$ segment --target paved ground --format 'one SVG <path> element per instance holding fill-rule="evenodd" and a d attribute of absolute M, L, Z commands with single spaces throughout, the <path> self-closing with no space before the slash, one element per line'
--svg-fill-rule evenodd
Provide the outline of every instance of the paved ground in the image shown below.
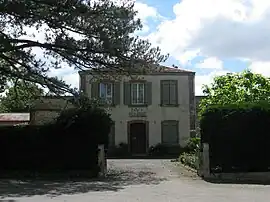
<path fill-rule="evenodd" d="M 36 182 L 28 182 L 0 181 L 0 196 L 2 200 L 10 200 L 26 202 L 39 201 L 39 202 L 54 201 L 63 201 L 68 202 L 75 201 L 82 202 L 99 201 L 122 202 L 164 202 L 192 202 L 196 201 L 203 202 L 238 202 L 238 201 L 253 202 L 270 201 L 270 186 L 256 185 L 243 185 L 213 184 L 207 183 L 197 178 L 192 174 L 184 170 L 177 169 L 174 164 L 166 160 L 109 160 L 110 169 L 108 179 L 96 182 L 90 181 L 70 182 L 66 181 L 44 182 L 40 181 Z"/>

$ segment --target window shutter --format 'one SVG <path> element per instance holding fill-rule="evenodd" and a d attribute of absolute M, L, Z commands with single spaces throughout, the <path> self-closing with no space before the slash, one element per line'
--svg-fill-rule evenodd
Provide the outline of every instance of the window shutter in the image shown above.
<path fill-rule="evenodd" d="M 98 99 L 99 99 L 99 83 L 97 82 L 92 82 L 91 85 L 91 98 Z"/>
<path fill-rule="evenodd" d="M 161 97 L 161 105 L 166 105 L 170 104 L 170 100 L 168 99 L 170 99 L 169 94 L 170 96 L 169 91 L 170 85 L 168 84 L 171 84 L 167 81 L 161 81 L 161 89 L 160 87 L 161 91 L 160 93 Z"/>
<path fill-rule="evenodd" d="M 124 82 L 124 105 L 130 105 L 131 103 L 131 83 L 127 82 Z"/>
<path fill-rule="evenodd" d="M 85 93 L 86 93 L 86 75 L 82 74 L 81 76 L 80 74 L 80 92 Z"/>
<path fill-rule="evenodd" d="M 178 104 L 178 82 L 177 80 L 173 80 L 171 81 L 170 82 L 170 95 L 169 93 L 170 99 L 169 97 L 170 101 L 170 105 L 171 104 L 175 105 Z"/>
<path fill-rule="evenodd" d="M 152 82 L 146 82 L 145 85 L 145 92 L 144 90 L 145 96 L 145 104 L 150 105 L 152 104 Z"/>
<path fill-rule="evenodd" d="M 178 121 L 163 121 L 162 124 L 162 143 L 169 144 L 179 144 L 179 138 Z"/>
<path fill-rule="evenodd" d="M 173 144 L 178 144 L 179 142 L 178 143 L 179 138 L 178 121 L 172 121 L 170 124 L 170 136 L 169 136 L 170 138 L 170 142 Z"/>
<path fill-rule="evenodd" d="M 115 82 L 113 85 L 113 104 L 116 105 L 120 105 L 120 82 Z"/>
<path fill-rule="evenodd" d="M 162 127 L 161 125 L 162 129 L 162 143 L 168 143 L 168 139 L 167 141 L 168 137 L 168 133 L 169 129 L 168 128 L 169 126 L 167 122 L 162 122 Z"/>

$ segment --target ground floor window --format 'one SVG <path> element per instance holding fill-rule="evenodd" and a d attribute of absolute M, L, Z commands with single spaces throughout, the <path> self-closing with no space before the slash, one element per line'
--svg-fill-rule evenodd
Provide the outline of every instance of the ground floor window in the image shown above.
<path fill-rule="evenodd" d="M 165 120 L 167 121 L 162 121 L 161 124 L 162 139 L 162 143 L 169 144 L 178 144 L 179 142 L 179 122 L 174 120 Z"/>

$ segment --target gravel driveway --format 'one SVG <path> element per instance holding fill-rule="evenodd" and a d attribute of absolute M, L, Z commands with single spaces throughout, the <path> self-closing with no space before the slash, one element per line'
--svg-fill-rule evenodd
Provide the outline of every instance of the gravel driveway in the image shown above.
<path fill-rule="evenodd" d="M 94 201 L 127 202 L 138 202 L 142 201 L 147 202 L 177 202 L 192 202 L 196 201 L 203 202 L 230 202 L 235 201 L 258 202 L 270 200 L 270 186 L 256 185 L 241 185 L 219 184 L 211 184 L 203 181 L 195 177 L 190 173 L 175 167 L 169 160 L 109 160 L 108 164 L 110 168 L 107 179 L 96 181 L 79 181 L 75 182 L 65 181 L 32 181 L 26 182 L 4 181 L 0 181 L 0 200 L 10 200 L 26 202 L 35 201 L 43 202 L 50 201 L 62 201 L 69 202 L 73 201 L 86 202 Z"/>

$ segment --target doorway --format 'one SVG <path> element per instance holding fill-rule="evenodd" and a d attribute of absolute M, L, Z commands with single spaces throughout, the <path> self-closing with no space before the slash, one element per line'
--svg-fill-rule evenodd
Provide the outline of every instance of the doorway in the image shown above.
<path fill-rule="evenodd" d="M 148 141 L 148 125 L 146 121 L 132 121 L 128 123 L 129 139 L 130 152 L 134 155 L 138 155 L 145 154 L 147 153 Z"/>

